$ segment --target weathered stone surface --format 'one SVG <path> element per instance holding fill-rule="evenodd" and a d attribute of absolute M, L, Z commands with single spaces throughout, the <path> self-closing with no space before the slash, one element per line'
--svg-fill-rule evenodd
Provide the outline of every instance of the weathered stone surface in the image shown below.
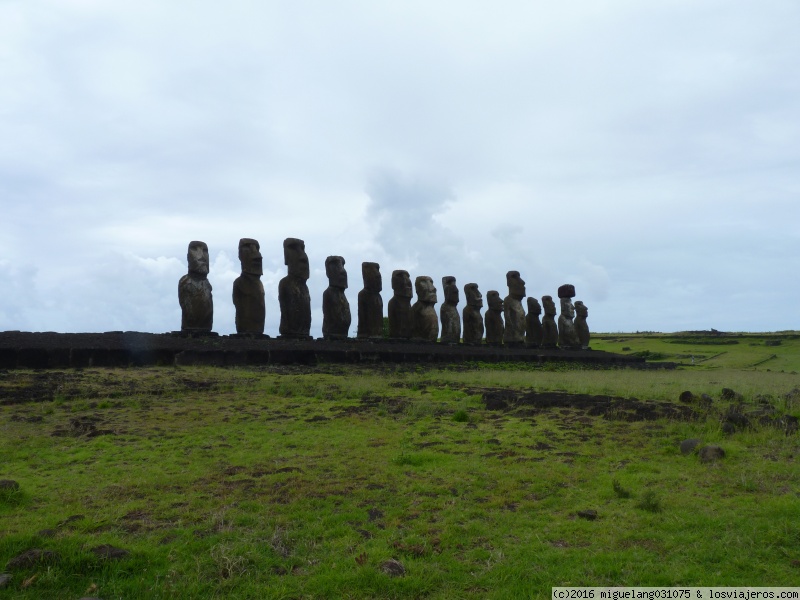
<path fill-rule="evenodd" d="M 49 550 L 45 550 L 34 548 L 21 553 L 9 560 L 6 566 L 9 570 L 18 569 L 25 569 L 42 564 L 53 564 L 58 562 L 61 558 L 57 552 Z"/>
<path fill-rule="evenodd" d="M 236 310 L 235 319 L 237 334 L 263 334 L 265 321 L 265 292 L 260 278 L 262 274 L 262 257 L 259 244 L 255 239 L 243 238 L 239 240 L 239 259 L 241 263 L 242 273 L 233 283 L 233 303 Z"/>
<path fill-rule="evenodd" d="M 690 391 L 685 391 L 681 393 L 679 397 L 679 401 L 686 403 L 691 403 L 695 402 L 696 398 L 692 392 Z"/>
<path fill-rule="evenodd" d="M 560 297 L 561 311 L 558 320 L 558 346 L 564 349 L 579 349 L 580 345 L 574 323 L 575 312 L 574 307 L 569 297 Z"/>
<path fill-rule="evenodd" d="M 585 350 L 589 349 L 590 337 L 590 332 L 587 321 L 588 313 L 588 309 L 582 301 L 577 301 L 574 305 L 576 316 L 574 322 L 574 326 L 580 348 Z"/>
<path fill-rule="evenodd" d="M 492 345 L 502 345 L 504 332 L 503 311 L 503 301 L 496 290 L 490 290 L 487 294 L 488 309 L 485 315 L 485 321 L 486 343 Z"/>
<path fill-rule="evenodd" d="M 323 319 L 322 332 L 324 339 L 347 339 L 352 319 L 349 303 L 345 294 L 348 284 L 347 273 L 345 269 L 345 259 L 340 256 L 328 256 L 325 262 L 326 274 L 329 281 L 329 286 L 323 293 Z"/>
<path fill-rule="evenodd" d="M 358 294 L 358 324 L 357 337 L 362 339 L 379 338 L 383 337 L 383 301 L 380 293 L 382 289 L 382 280 L 379 263 L 371 262 L 362 262 L 362 272 L 364 287 Z"/>
<path fill-rule="evenodd" d="M 213 324 L 213 306 L 212 287 L 207 278 L 209 271 L 209 258 L 207 244 L 201 241 L 193 241 L 189 243 L 187 255 L 188 267 L 188 273 L 179 280 L 178 291 L 179 303 L 182 310 L 181 330 L 188 332 L 196 331 L 200 332 L 211 331 Z"/>
<path fill-rule="evenodd" d="M 280 280 L 278 292 L 281 315 L 279 329 L 281 336 L 296 339 L 308 339 L 311 325 L 311 315 L 310 294 L 306 283 L 309 277 L 309 264 L 303 240 L 295 238 L 286 238 L 283 243 L 285 264 L 288 268 L 288 275 Z"/>
<path fill-rule="evenodd" d="M 725 457 L 725 452 L 719 445 L 707 445 L 700 449 L 699 456 L 700 461 L 705 463 L 717 461 Z"/>
<path fill-rule="evenodd" d="M 544 312 L 544 316 L 542 320 L 543 337 L 541 347 L 544 348 L 556 348 L 558 341 L 558 328 L 555 320 L 557 312 L 555 304 L 551 296 L 542 296 L 542 304 Z"/>
<path fill-rule="evenodd" d="M 692 438 L 684 440 L 680 444 L 680 449 L 681 453 L 685 455 L 693 452 L 703 441 L 699 438 Z"/>
<path fill-rule="evenodd" d="M 5 587 L 10 583 L 12 579 L 12 575 L 7 573 L 0 573 L 0 589 L 4 588 Z"/>
<path fill-rule="evenodd" d="M 482 342 L 484 331 L 484 321 L 481 312 L 483 305 L 483 298 L 476 283 L 469 283 L 464 286 L 464 290 L 466 301 L 466 305 L 462 312 L 463 322 L 463 343 L 469 345 L 478 345 Z"/>
<path fill-rule="evenodd" d="M 430 276 L 420 276 L 415 279 L 415 287 L 417 295 L 417 301 L 411 306 L 412 324 L 412 338 L 418 340 L 436 342 L 439 335 L 439 321 L 434 306 L 438 302 L 437 291 Z"/>
<path fill-rule="evenodd" d="M 527 297 L 528 313 L 526 317 L 526 344 L 537 349 L 542 344 L 543 336 L 542 324 L 540 320 L 542 309 L 537 299 L 533 297 Z"/>
<path fill-rule="evenodd" d="M 444 276 L 442 280 L 444 300 L 440 310 L 440 318 L 442 327 L 441 334 L 441 343 L 458 344 L 461 339 L 461 321 L 457 306 L 459 302 L 459 292 L 456 282 L 456 278 L 452 276 Z"/>
<path fill-rule="evenodd" d="M 525 284 L 524 280 L 522 280 L 518 271 L 509 271 L 506 276 L 509 293 L 503 302 L 504 320 L 504 325 L 503 342 L 507 345 L 522 345 L 525 340 L 526 325 L 525 314 L 521 301 L 526 296 Z"/>
<path fill-rule="evenodd" d="M 564 284 L 559 287 L 557 295 L 560 299 L 567 298 L 572 299 L 576 294 L 574 285 L 570 284 Z"/>
<path fill-rule="evenodd" d="M 404 566 L 400 562 L 395 559 L 390 559 L 383 562 L 380 567 L 382 571 L 391 577 L 399 577 L 405 575 L 405 570 Z"/>
<path fill-rule="evenodd" d="M 0 482 L 0 493 L 6 493 L 15 492 L 19 491 L 20 487 L 19 483 L 17 481 L 8 479 L 2 479 Z"/>
<path fill-rule="evenodd" d="M 392 272 L 391 283 L 392 281 L 393 296 L 389 301 L 388 306 L 389 338 L 406 340 L 411 339 L 413 331 L 411 311 L 411 301 L 413 294 L 413 290 L 411 280 L 408 271 L 402 270 L 396 270 Z"/>
<path fill-rule="evenodd" d="M 592 509 L 585 510 L 579 511 L 575 514 L 580 518 L 592 521 L 598 519 L 598 514 L 596 510 Z"/>

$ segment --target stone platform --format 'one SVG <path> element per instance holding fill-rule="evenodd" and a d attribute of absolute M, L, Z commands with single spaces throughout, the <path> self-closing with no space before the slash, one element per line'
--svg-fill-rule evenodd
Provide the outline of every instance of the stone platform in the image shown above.
<path fill-rule="evenodd" d="M 233 366 L 277 364 L 360 363 L 416 363 L 507 362 L 578 362 L 596 366 L 625 366 L 646 368 L 645 359 L 599 351 L 568 351 L 557 349 L 544 349 L 453 345 L 348 339 L 342 341 L 277 339 L 264 337 L 256 339 L 237 336 L 219 336 L 185 337 L 174 333 L 158 334 L 135 332 L 73 333 L 0 331 L 0 369 L 27 368 L 32 369 L 63 368 L 194 365 Z"/>

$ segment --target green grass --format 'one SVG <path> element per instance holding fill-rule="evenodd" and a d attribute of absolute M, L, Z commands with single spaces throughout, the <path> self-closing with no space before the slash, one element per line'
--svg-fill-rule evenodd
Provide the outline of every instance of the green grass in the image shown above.
<path fill-rule="evenodd" d="M 589 370 L 562 365 L 475 365 L 450 368 L 348 367 L 235 369 L 175 368 L 0 373 L 0 478 L 19 481 L 19 492 L 0 494 L 0 570 L 11 558 L 33 548 L 58 552 L 59 560 L 8 570 L 14 577 L 0 598 L 292 598 L 546 598 L 555 585 L 795 585 L 800 575 L 800 480 L 798 436 L 756 423 L 730 436 L 723 433 L 719 419 L 732 403 L 719 398 L 723 386 L 741 393 L 745 414 L 769 403 L 778 414 L 800 416 L 799 375 L 756 367 L 690 366 L 671 371 Z M 521 404 L 505 412 L 487 410 L 480 398 L 486 388 L 601 394 L 677 404 L 682 390 L 712 395 L 712 408 L 697 408 L 696 420 L 628 421 L 623 414 L 594 415 L 570 406 L 540 410 Z M 723 447 L 727 457 L 715 463 L 701 464 L 696 454 L 681 455 L 678 443 L 693 436 Z M 796 364 L 800 348 L 789 339 L 773 349 L 787 365 Z M 106 543 L 130 552 L 120 560 L 103 559 L 92 551 Z M 738 362 L 754 361 L 763 347 L 735 344 Z M 635 336 L 641 350 L 683 347 L 678 344 Z M 405 576 L 391 578 L 381 566 L 391 558 L 403 564 Z M 598 512 L 595 521 L 579 518 L 586 509 Z"/>

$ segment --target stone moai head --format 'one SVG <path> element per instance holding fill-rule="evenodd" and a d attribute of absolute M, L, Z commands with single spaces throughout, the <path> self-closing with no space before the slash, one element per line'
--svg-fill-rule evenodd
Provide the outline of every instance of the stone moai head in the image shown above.
<path fill-rule="evenodd" d="M 499 312 L 503 312 L 503 301 L 498 291 L 494 290 L 487 291 L 487 295 L 488 309 L 494 311 Z"/>
<path fill-rule="evenodd" d="M 191 241 L 188 246 L 187 257 L 189 273 L 191 273 L 202 276 L 206 276 L 209 272 L 209 260 L 208 247 L 206 243 L 201 241 Z"/>
<path fill-rule="evenodd" d="M 542 297 L 542 305 L 544 310 L 544 314 L 550 316 L 555 316 L 557 313 L 556 307 L 552 297 L 548 295 Z"/>
<path fill-rule="evenodd" d="M 344 266 L 345 264 L 345 259 L 340 256 L 328 256 L 325 261 L 326 274 L 329 280 L 329 285 L 332 287 L 342 289 L 347 289 L 348 285 L 347 273 Z"/>
<path fill-rule="evenodd" d="M 509 290 L 509 295 L 515 299 L 520 300 L 525 297 L 526 293 L 525 285 L 525 281 L 521 279 L 519 271 L 509 271 L 507 274 L 507 283 Z"/>
<path fill-rule="evenodd" d="M 477 308 L 483 308 L 483 298 L 478 288 L 478 284 L 474 283 L 469 283 L 464 286 L 464 291 L 466 299 L 467 305 Z"/>
<path fill-rule="evenodd" d="M 285 264 L 287 265 L 289 275 L 306 281 L 309 277 L 309 263 L 307 255 L 305 251 L 305 245 L 303 240 L 295 238 L 286 238 L 283 243 Z"/>
<path fill-rule="evenodd" d="M 537 299 L 533 297 L 528 297 L 527 301 L 528 311 L 529 314 L 540 315 L 542 311 L 542 308 Z"/>
<path fill-rule="evenodd" d="M 578 317 L 587 318 L 588 316 L 588 307 L 581 301 L 576 301 L 574 305 L 575 311 Z"/>
<path fill-rule="evenodd" d="M 446 276 L 442 278 L 442 282 L 444 297 L 444 303 L 452 305 L 457 305 L 459 302 L 459 291 L 456 282 L 456 278 L 452 276 Z"/>
<path fill-rule="evenodd" d="M 420 276 L 415 279 L 415 287 L 418 301 L 427 304 L 435 304 L 438 302 L 437 291 L 434 285 L 432 278 L 427 276 Z"/>
<path fill-rule="evenodd" d="M 391 282 L 393 291 L 395 296 L 406 298 L 410 298 L 414 295 L 409 273 L 404 270 L 394 270 L 392 273 Z"/>
<path fill-rule="evenodd" d="M 241 263 L 242 273 L 260 276 L 263 274 L 262 263 L 262 256 L 260 252 L 260 246 L 257 240 L 248 238 L 242 238 L 239 242 L 238 256 Z"/>
<path fill-rule="evenodd" d="M 364 284 L 364 289 L 373 292 L 378 292 L 382 291 L 382 278 L 379 270 L 380 268 L 378 263 L 372 262 L 362 262 L 362 273 Z"/>

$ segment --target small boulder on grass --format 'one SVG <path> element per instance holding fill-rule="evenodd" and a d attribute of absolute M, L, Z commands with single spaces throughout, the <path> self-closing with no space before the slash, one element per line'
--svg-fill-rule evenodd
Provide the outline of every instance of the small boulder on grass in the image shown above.
<path fill-rule="evenodd" d="M 707 445 L 700 449 L 699 456 L 700 461 L 704 463 L 714 462 L 725 457 L 725 451 L 720 446 L 714 445 Z"/>
<path fill-rule="evenodd" d="M 13 480 L 7 479 L 0 479 L 0 493 L 10 493 L 17 492 L 21 489 L 19 483 Z"/>
<path fill-rule="evenodd" d="M 698 438 L 692 438 L 684 440 L 680 444 L 680 448 L 681 454 L 685 455 L 694 452 L 697 447 L 702 444 L 702 440 Z"/>
<path fill-rule="evenodd" d="M 391 577 L 399 577 L 405 575 L 405 570 L 404 566 L 400 562 L 395 559 L 390 559 L 383 562 L 380 566 L 381 570 L 385 573 Z"/>
<path fill-rule="evenodd" d="M 26 551 L 16 556 L 9 560 L 6 566 L 9 569 L 23 569 L 32 567 L 41 564 L 52 564 L 57 563 L 60 559 L 60 555 L 54 551 L 35 548 Z"/>
<path fill-rule="evenodd" d="M 118 560 L 123 558 L 130 554 L 128 550 L 117 548 L 112 545 L 105 544 L 89 549 L 93 554 L 99 558 L 109 560 Z"/>
<path fill-rule="evenodd" d="M 12 577 L 11 574 L 5 573 L 0 573 L 0 589 L 7 586 L 11 581 Z"/>
<path fill-rule="evenodd" d="M 693 393 L 690 391 L 685 391 L 681 393 L 679 397 L 679 401 L 686 403 L 692 403 L 695 401 L 695 397 Z"/>

